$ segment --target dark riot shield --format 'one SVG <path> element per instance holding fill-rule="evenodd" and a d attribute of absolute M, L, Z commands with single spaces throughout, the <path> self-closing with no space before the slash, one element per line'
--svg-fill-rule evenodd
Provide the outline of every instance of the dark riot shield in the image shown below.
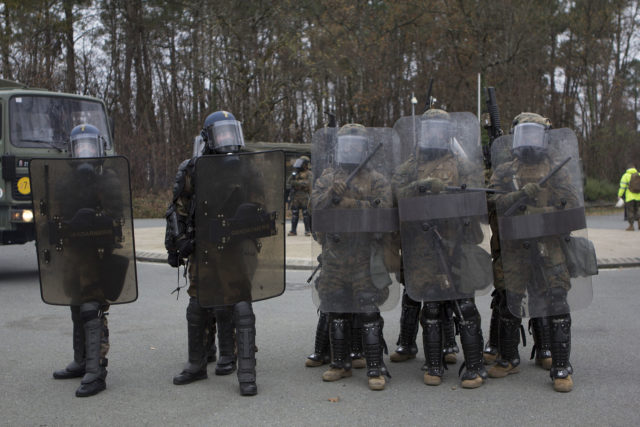
<path fill-rule="evenodd" d="M 493 282 L 489 245 L 490 235 L 486 196 L 483 187 L 483 162 L 479 136 L 480 132 L 477 118 L 472 113 L 448 113 L 452 130 L 447 150 L 420 150 L 418 142 L 420 137 L 421 117 L 404 117 L 398 120 L 394 127 L 402 138 L 402 162 L 396 166 L 393 177 L 394 193 L 399 212 L 404 282 L 408 295 L 416 301 L 440 301 L 474 297 L 488 292 Z M 440 180 L 445 186 L 443 191 L 432 191 L 428 182 L 434 178 Z"/>
<path fill-rule="evenodd" d="M 492 150 L 493 173 L 490 186 L 508 192 L 493 196 L 497 212 L 502 264 L 509 310 L 518 317 L 538 317 L 565 314 L 588 306 L 592 299 L 591 275 L 597 274 L 597 262 L 594 248 L 587 236 L 584 206 L 582 174 L 579 164 L 578 140 L 572 130 L 564 128 L 548 131 L 548 143 L 546 151 L 542 153 L 511 151 L 512 136 L 505 136 L 495 141 Z M 528 198 L 521 189 L 528 183 L 540 183 L 540 192 Z"/>
<path fill-rule="evenodd" d="M 285 289 L 284 187 L 284 153 L 279 151 L 203 156 L 196 161 L 195 172 L 196 180 L 195 237 L 195 266 L 199 304 L 204 307 L 232 305 L 242 301 L 258 301 L 281 295 Z"/>
<path fill-rule="evenodd" d="M 138 296 L 128 159 L 122 157 L 66 159 L 33 159 L 30 164 L 30 176 L 33 196 L 37 251 L 42 299 L 45 303 L 59 305 L 78 305 L 88 301 L 117 304 L 134 302 Z"/>
<path fill-rule="evenodd" d="M 326 128 L 314 133 L 312 151 L 312 168 L 315 180 L 311 197 L 313 235 L 315 240 L 312 251 L 321 263 L 321 269 L 314 283 L 313 292 L 314 303 L 324 312 L 360 312 L 380 310 L 385 311 L 395 307 L 400 297 L 400 287 L 395 274 L 399 269 L 399 248 L 397 210 L 393 209 L 390 176 L 399 143 L 398 135 L 391 128 L 365 128 L 367 149 L 357 171 L 357 166 L 340 164 L 335 154 L 340 131 L 334 128 Z M 339 198 L 333 193 L 332 188 L 336 181 L 348 182 L 346 192 Z"/>

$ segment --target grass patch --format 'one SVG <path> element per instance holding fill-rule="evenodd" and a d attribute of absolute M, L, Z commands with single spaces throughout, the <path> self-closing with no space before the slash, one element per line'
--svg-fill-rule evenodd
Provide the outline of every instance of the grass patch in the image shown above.
<path fill-rule="evenodd" d="M 146 193 L 133 191 L 133 212 L 134 218 L 164 218 L 167 207 L 172 197 L 172 189 L 166 189 L 168 190 Z"/>

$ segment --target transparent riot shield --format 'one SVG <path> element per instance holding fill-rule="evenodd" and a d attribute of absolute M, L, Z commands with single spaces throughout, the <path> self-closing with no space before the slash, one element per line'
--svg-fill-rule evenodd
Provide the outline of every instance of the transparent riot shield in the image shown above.
<path fill-rule="evenodd" d="M 579 164 L 578 141 L 572 129 L 547 130 L 547 145 L 543 150 L 520 149 L 513 150 L 511 136 L 498 139 L 492 148 L 493 173 L 490 186 L 507 192 L 493 196 L 496 206 L 500 239 L 500 246 L 509 310 L 518 317 L 538 317 L 565 314 L 588 306 L 592 299 L 591 275 L 598 274 L 594 247 L 587 237 L 583 192 L 582 175 Z M 529 196 L 525 191 L 524 186 L 533 182 L 538 186 Z"/>
<path fill-rule="evenodd" d="M 36 231 L 36 240 L 42 300 L 46 303 L 57 305 L 78 305 L 88 301 L 97 301 L 113 304 L 129 303 L 135 301 L 138 296 L 128 159 L 122 157 L 67 159 L 33 159 L 30 165 L 30 175 L 34 205 L 34 216 Z"/>
<path fill-rule="evenodd" d="M 398 303 L 401 290 L 395 274 L 399 271 L 399 247 L 397 210 L 393 208 L 390 175 L 399 140 L 395 132 L 389 128 L 363 128 L 354 130 L 326 128 L 314 133 L 312 151 L 312 168 L 315 180 L 311 200 L 314 243 L 312 252 L 322 265 L 313 284 L 313 302 L 324 312 L 347 312 L 384 311 L 392 309 Z M 357 145 L 364 141 L 366 148 L 347 163 L 337 154 L 339 143 L 345 144 L 343 135 L 356 137 L 352 142 Z M 336 183 L 342 183 L 346 189 L 343 194 L 335 194 Z M 346 148 L 351 141 L 347 137 Z"/>
<path fill-rule="evenodd" d="M 444 141 L 437 141 L 432 145 L 421 143 L 420 138 L 426 138 L 428 127 L 424 126 L 422 117 L 403 117 L 393 126 L 402 137 L 402 162 L 396 166 L 393 177 L 394 191 L 399 213 L 404 283 L 409 296 L 416 301 L 440 301 L 473 297 L 488 292 L 493 282 L 489 244 L 490 236 L 486 196 L 483 186 L 483 162 L 479 136 L 479 122 L 472 113 L 448 113 L 448 124 L 450 131 Z"/>
<path fill-rule="evenodd" d="M 199 303 L 205 307 L 232 305 L 242 301 L 258 301 L 281 295 L 285 289 L 284 186 L 284 153 L 280 151 L 205 156 L 198 158 L 195 168 L 196 184 L 195 230 L 195 266 Z"/>

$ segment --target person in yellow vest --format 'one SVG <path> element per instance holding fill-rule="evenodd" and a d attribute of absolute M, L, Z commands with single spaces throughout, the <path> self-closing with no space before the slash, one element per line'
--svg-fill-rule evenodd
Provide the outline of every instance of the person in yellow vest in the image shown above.
<path fill-rule="evenodd" d="M 640 203 L 640 175 L 632 163 L 628 163 L 626 172 L 623 175 L 620 181 L 620 185 L 618 193 L 619 203 L 620 205 L 623 200 L 625 204 L 626 216 L 629 226 L 625 231 L 634 231 L 634 221 L 638 221 L 638 227 L 640 231 L 640 217 L 638 214 L 638 207 Z"/>

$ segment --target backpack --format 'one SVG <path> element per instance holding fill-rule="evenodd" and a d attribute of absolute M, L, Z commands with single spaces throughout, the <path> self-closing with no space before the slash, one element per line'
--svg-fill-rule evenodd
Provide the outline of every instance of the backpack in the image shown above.
<path fill-rule="evenodd" d="M 633 193 L 640 193 L 640 174 L 636 172 L 632 174 L 630 179 L 629 186 L 629 190 Z"/>

